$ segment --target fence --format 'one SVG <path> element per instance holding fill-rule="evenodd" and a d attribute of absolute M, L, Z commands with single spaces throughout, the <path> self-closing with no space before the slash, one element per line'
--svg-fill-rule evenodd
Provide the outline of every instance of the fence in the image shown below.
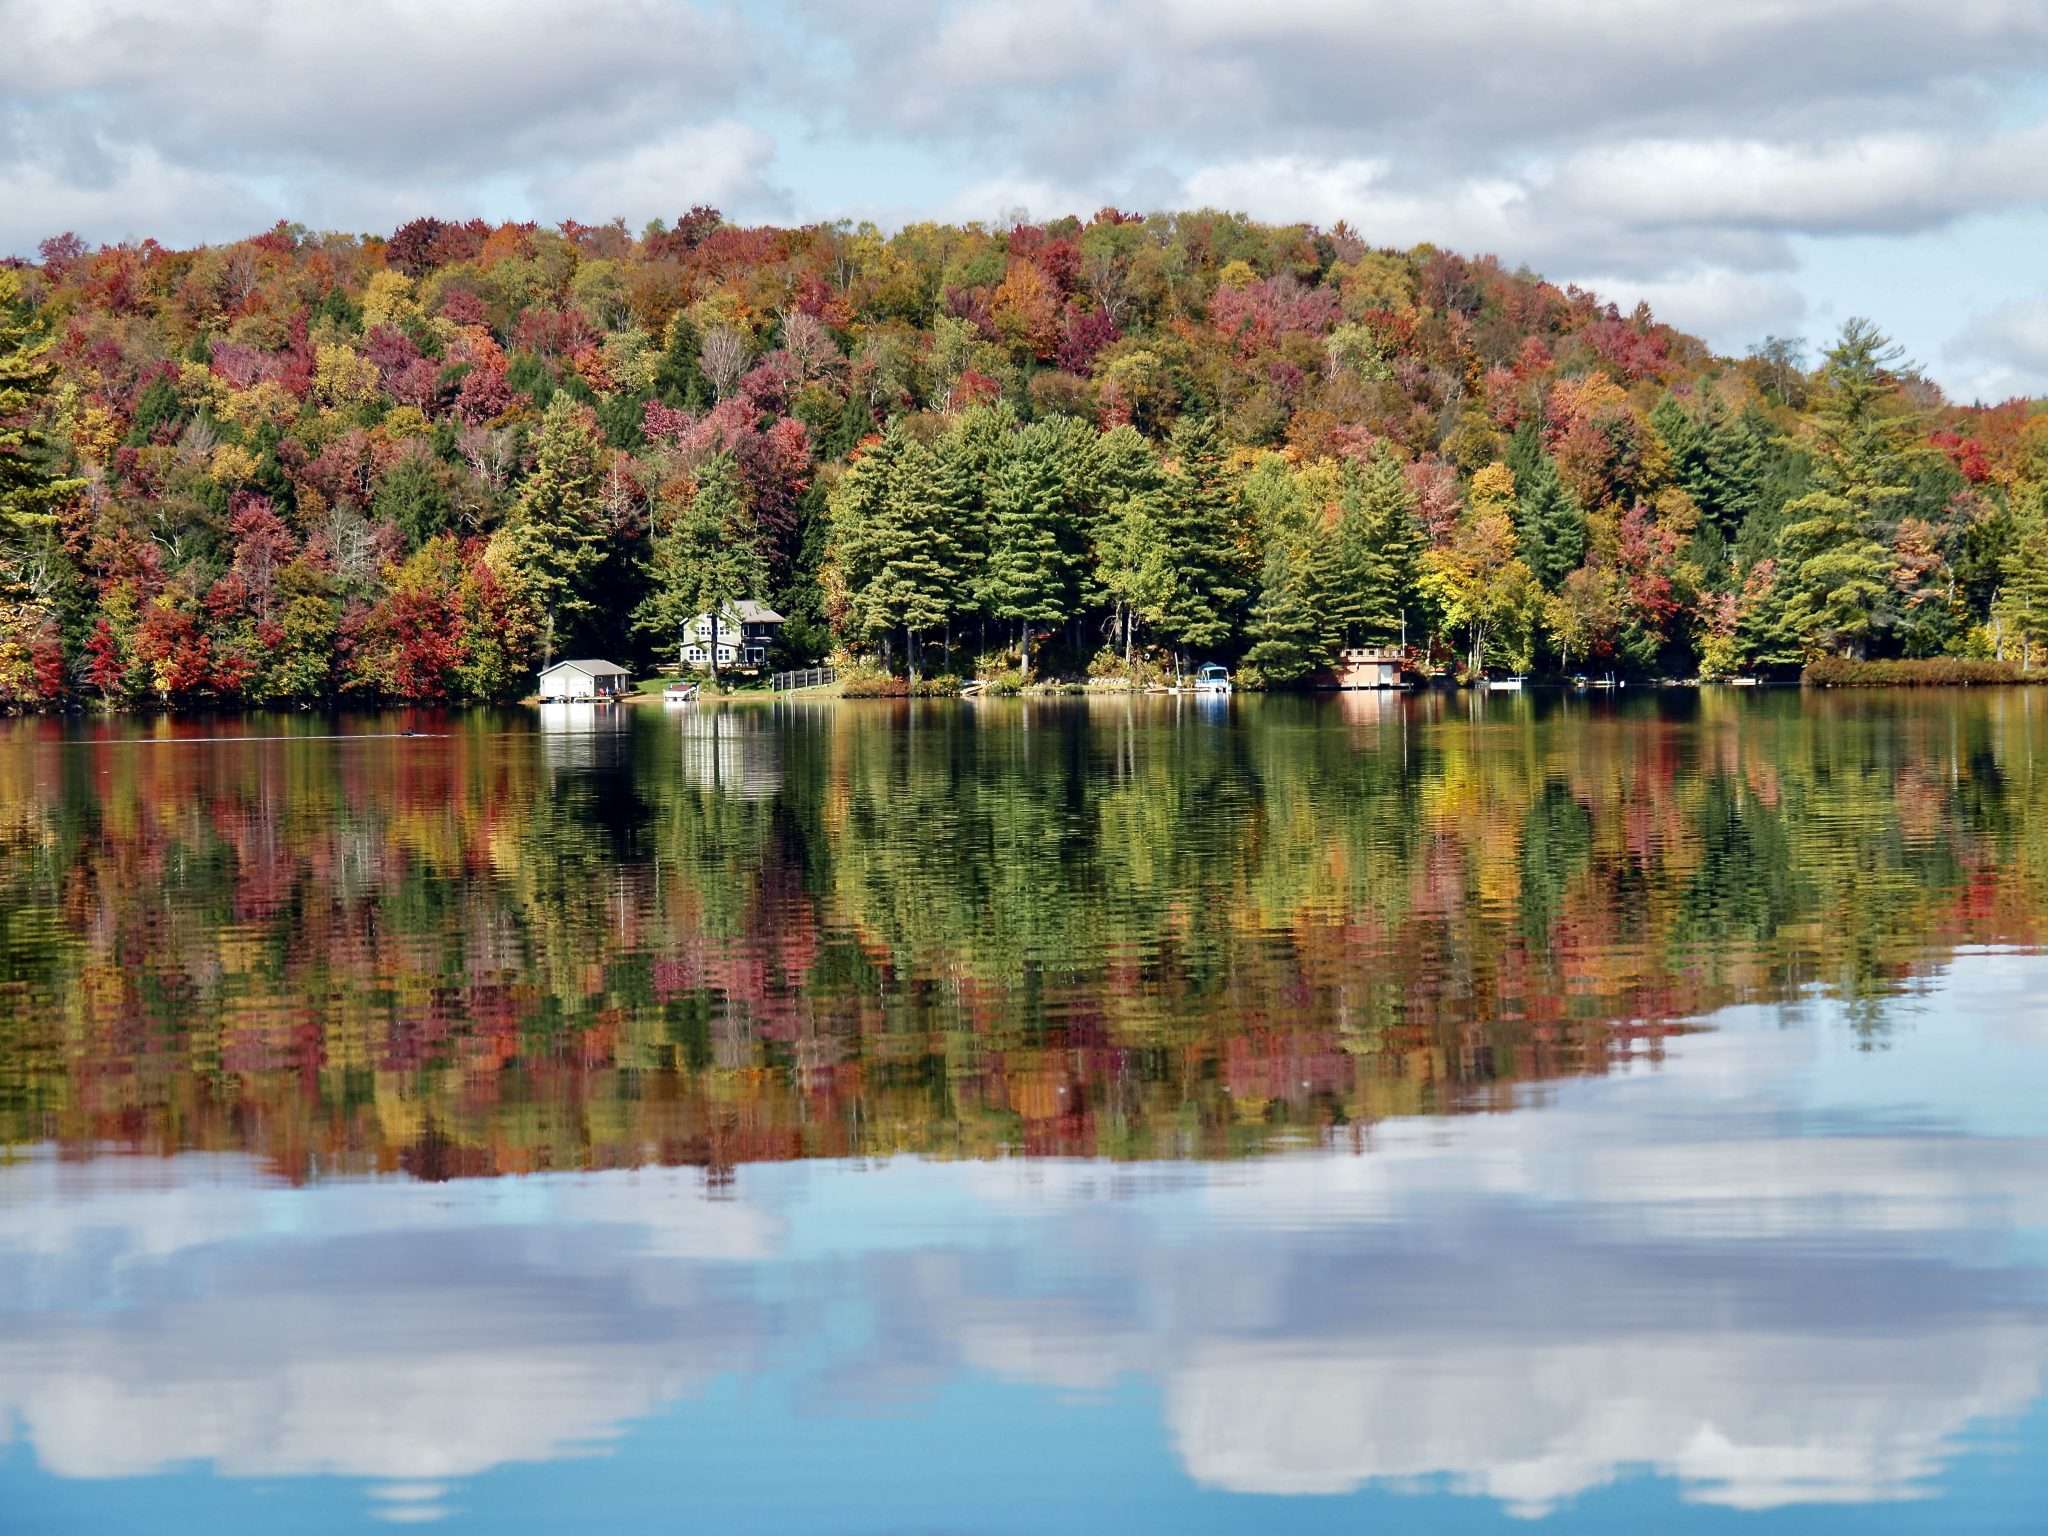
<path fill-rule="evenodd" d="M 792 691 L 828 685 L 836 681 L 836 670 L 829 665 L 804 669 L 774 673 L 771 679 L 771 687 L 778 692 Z"/>

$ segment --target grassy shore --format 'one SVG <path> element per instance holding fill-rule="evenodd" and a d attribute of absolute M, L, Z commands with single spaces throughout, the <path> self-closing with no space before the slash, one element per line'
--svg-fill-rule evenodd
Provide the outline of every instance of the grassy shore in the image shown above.
<path fill-rule="evenodd" d="M 1828 658 L 1809 664 L 1801 675 L 1804 685 L 1820 687 L 1917 687 L 2027 685 L 2048 678 L 2048 674 L 2025 671 L 2011 662 L 1944 657 L 1909 660 L 1861 661 L 1842 658 Z"/>

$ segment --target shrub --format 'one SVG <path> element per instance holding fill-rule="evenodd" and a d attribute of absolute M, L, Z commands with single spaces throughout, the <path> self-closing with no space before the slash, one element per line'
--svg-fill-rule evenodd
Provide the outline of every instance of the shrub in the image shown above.
<path fill-rule="evenodd" d="M 1954 686 L 2015 684 L 2034 680 L 2012 663 L 1956 657 L 1938 657 L 1908 660 L 1866 661 L 1829 657 L 1811 662 L 1802 673 L 1802 683 L 1813 687 Z"/>
<path fill-rule="evenodd" d="M 961 685 L 958 678 L 949 674 L 936 674 L 913 681 L 882 669 L 869 660 L 849 661 L 838 669 L 841 697 L 854 698 L 948 697 L 957 695 Z"/>
<path fill-rule="evenodd" d="M 1087 675 L 1090 680 L 1101 683 L 1122 682 L 1135 689 L 1164 684 L 1168 675 L 1167 667 L 1158 657 L 1143 651 L 1136 653 L 1127 665 L 1121 650 L 1114 646 L 1105 646 L 1092 657 L 1087 668 Z"/>
<path fill-rule="evenodd" d="M 909 696 L 910 686 L 906 679 L 880 672 L 865 672 L 840 678 L 842 698 L 900 698 Z"/>

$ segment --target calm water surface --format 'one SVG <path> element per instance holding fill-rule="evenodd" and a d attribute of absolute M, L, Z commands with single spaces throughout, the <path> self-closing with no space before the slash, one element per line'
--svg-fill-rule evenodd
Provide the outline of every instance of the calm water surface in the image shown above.
<path fill-rule="evenodd" d="M 1499 1531 L 2048 1531 L 2048 696 L 2009 691 L 1908 696 L 1649 696 L 932 704 L 0 725 L 0 1531 L 282 1533 L 429 1521 L 451 1531 Z"/>

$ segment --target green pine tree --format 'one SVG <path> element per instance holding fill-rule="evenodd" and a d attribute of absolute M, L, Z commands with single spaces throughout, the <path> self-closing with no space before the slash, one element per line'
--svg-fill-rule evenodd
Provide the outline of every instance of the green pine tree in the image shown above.
<path fill-rule="evenodd" d="M 1896 506 L 1909 492 L 1903 451 L 1911 427 L 1899 403 L 1900 385 L 1893 368 L 1901 353 L 1867 321 L 1851 319 L 1831 351 L 1822 378 L 1824 392 L 1812 424 L 1808 447 L 1813 463 L 1813 489 L 1784 506 L 1785 525 L 1778 537 L 1782 579 L 1786 584 L 1784 622 L 1810 657 L 1830 653 L 1863 655 L 1879 627 L 1892 564 L 1888 550 L 1896 522 Z"/>
<path fill-rule="evenodd" d="M 1329 596 L 1337 583 L 1338 543 L 1313 517 L 1302 526 L 1270 541 L 1262 565 L 1260 588 L 1246 629 L 1253 642 L 1245 656 L 1271 682 L 1291 682 L 1334 660 L 1342 638 L 1329 613 Z"/>
<path fill-rule="evenodd" d="M 557 643 L 571 637 L 579 624 L 595 610 L 589 591 L 591 577 L 603 559 L 600 516 L 603 472 L 599 438 L 588 410 L 563 395 L 552 400 L 542 422 L 535 469 L 520 489 L 519 498 L 493 541 L 494 563 L 513 574 L 531 596 L 541 616 L 544 665 L 552 661 Z"/>
<path fill-rule="evenodd" d="M 647 593 L 635 610 L 635 627 L 668 648 L 678 646 L 700 614 L 711 616 L 710 663 L 714 685 L 719 677 L 717 648 L 734 604 L 761 591 L 766 578 L 766 564 L 747 518 L 741 479 L 730 455 L 720 454 L 708 459 L 697 471 L 695 489 L 685 510 L 670 523 L 656 530 L 650 549 Z"/>
<path fill-rule="evenodd" d="M 909 437 L 899 422 L 887 431 L 888 449 L 876 469 L 879 493 L 868 501 L 852 495 L 843 503 L 850 517 L 856 508 L 865 519 L 857 535 L 860 558 L 860 585 L 850 592 L 849 630 L 862 638 L 886 643 L 892 634 L 902 635 L 906 665 L 914 679 L 920 668 L 920 638 L 953 615 L 960 591 L 962 574 L 954 516 L 959 468 L 942 464 L 943 455 Z"/>
<path fill-rule="evenodd" d="M 1526 474 L 1517 470 L 1516 530 L 1518 547 L 1525 562 L 1546 591 L 1558 591 L 1566 577 L 1583 563 L 1587 538 L 1586 516 L 1571 492 L 1564 484 L 1549 453 L 1538 450 Z"/>
<path fill-rule="evenodd" d="M 664 349 L 654 371 L 653 382 L 656 395 L 669 407 L 700 413 L 712 404 L 710 387 L 701 370 L 702 339 L 696 325 L 679 312 L 670 322 L 666 333 Z"/>
<path fill-rule="evenodd" d="M 1139 623 L 1151 625 L 1162 610 L 1165 566 L 1159 547 L 1165 478 L 1152 445 L 1126 424 L 1094 438 L 1087 487 L 1082 504 L 1088 553 L 1084 565 L 1083 602 L 1093 607 L 1109 609 L 1109 629 L 1129 666 Z"/>
<path fill-rule="evenodd" d="M 2028 495 L 2014 498 L 2015 540 L 2003 563 L 2003 583 L 1993 607 L 1994 620 L 2003 628 L 2009 628 L 2018 640 L 2022 667 L 2030 670 L 2034 652 L 2048 643 L 2048 515 L 2044 515 L 2041 491 L 2030 486 Z"/>
<path fill-rule="evenodd" d="M 21 283 L 17 272 L 0 269 L 0 588 L 10 588 L 19 596 L 42 597 L 42 585 L 32 573 L 42 552 L 52 547 L 58 504 L 84 487 L 83 480 L 61 477 L 52 464 L 56 452 L 34 420 L 56 377 L 56 365 L 47 357 L 52 341 L 35 333 L 21 301 Z"/>
<path fill-rule="evenodd" d="M 1044 423 L 1035 423 L 1012 436 L 987 485 L 989 517 L 988 554 L 979 576 L 977 599 L 990 617 L 1017 624 L 1022 666 L 1030 670 L 1032 634 L 1036 628 L 1064 623 L 1070 611 L 1070 539 L 1072 511 L 1059 436 Z"/>
<path fill-rule="evenodd" d="M 1230 634 L 1238 607 L 1248 595 L 1236 539 L 1239 501 L 1225 463 L 1224 447 L 1213 417 L 1184 417 L 1174 428 L 1168 449 L 1174 465 L 1163 506 L 1162 528 L 1173 573 L 1171 590 L 1158 625 L 1179 649 L 1204 649 L 1221 644 Z"/>
<path fill-rule="evenodd" d="M 1399 638 L 1407 629 L 1406 614 L 1417 605 L 1416 564 L 1424 543 L 1413 491 L 1395 458 L 1382 452 L 1368 465 L 1347 467 L 1338 528 L 1337 592 L 1331 603 L 1343 639 L 1353 643 L 1385 642 Z"/>
<path fill-rule="evenodd" d="M 443 478 L 429 455 L 415 451 L 399 459 L 379 484 L 371 504 L 376 518 L 397 526 L 405 536 L 407 550 L 417 550 L 451 525 L 453 508 Z"/>

